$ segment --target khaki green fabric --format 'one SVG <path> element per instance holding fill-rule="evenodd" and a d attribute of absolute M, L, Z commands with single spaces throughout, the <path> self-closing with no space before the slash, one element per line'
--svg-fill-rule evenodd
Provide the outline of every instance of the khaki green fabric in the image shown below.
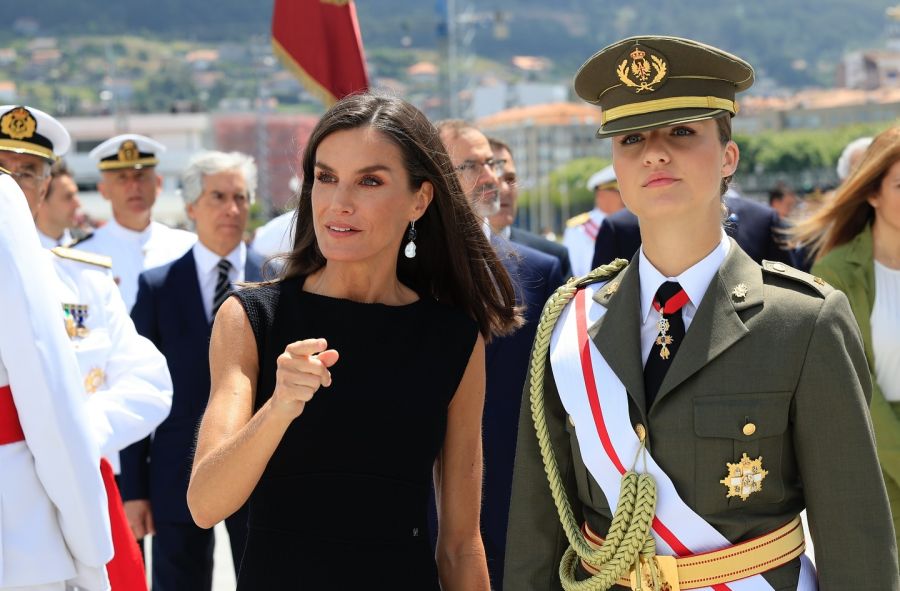
<path fill-rule="evenodd" d="M 871 413 L 876 439 L 877 452 L 884 473 L 889 480 L 888 491 L 892 507 L 900 506 L 900 440 L 900 403 L 890 403 L 884 397 L 874 377 L 874 356 L 872 345 L 870 320 L 875 296 L 875 277 L 871 225 L 867 227 L 851 241 L 835 249 L 812 266 L 812 273 L 821 277 L 835 288 L 842 291 L 847 295 L 852 311 L 860 330 L 873 386 Z"/>
<path fill-rule="evenodd" d="M 733 543 L 749 539 L 779 528 L 806 507 L 816 550 L 821 591 L 863 588 L 900 589 L 894 534 L 867 407 L 871 385 L 859 333 L 844 294 L 813 283 L 812 277 L 778 265 L 757 266 L 732 240 L 730 252 L 711 283 L 651 409 L 645 409 L 639 329 L 639 276 L 636 260 L 618 275 L 619 287 L 611 296 L 595 296 L 608 312 L 588 330 L 589 335 L 628 391 L 633 422 L 647 426 L 649 447 L 656 461 L 669 475 L 684 501 Z M 540 456 L 526 393 L 521 414 L 507 543 L 504 588 L 510 591 L 559 590 L 558 564 L 567 543 L 557 517 Z M 575 433 L 561 404 L 552 375 L 548 369 L 545 389 L 547 420 L 556 457 L 576 514 L 584 518 L 596 532 L 605 533 L 612 513 L 601 490 L 584 466 Z M 727 474 L 726 463 L 738 461 L 744 452 L 752 458 L 760 457 L 768 473 L 761 491 L 744 500 L 726 497 L 726 488 L 718 482 Z M 796 588 L 799 560 L 764 575 L 776 591 Z M 747 288 L 746 298 L 734 298 L 731 291 L 742 282 Z M 751 437 L 742 433 L 748 419 L 758 427 Z"/>
<path fill-rule="evenodd" d="M 755 74 L 750 64 L 738 57 L 711 46 L 684 38 L 651 35 L 626 38 L 602 49 L 586 61 L 576 73 L 573 86 L 577 94 L 586 101 L 600 106 L 606 119 L 596 135 L 600 138 L 627 132 L 649 129 L 715 117 L 727 112 L 733 115 L 738 111 L 734 106 L 735 94 L 751 87 Z M 615 115 L 616 109 L 637 106 L 642 112 L 624 116 Z M 729 106 L 720 103 L 716 99 L 724 100 Z"/>

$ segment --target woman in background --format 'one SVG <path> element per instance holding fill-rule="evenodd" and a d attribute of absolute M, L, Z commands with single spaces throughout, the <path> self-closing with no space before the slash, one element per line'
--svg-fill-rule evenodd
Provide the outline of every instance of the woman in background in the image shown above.
<path fill-rule="evenodd" d="M 900 127 L 892 127 L 877 136 L 851 174 L 836 191 L 833 199 L 808 219 L 798 224 L 793 230 L 794 237 L 818 256 L 811 271 L 846 294 L 861 332 L 873 384 L 871 412 L 879 458 L 884 475 L 896 531 L 900 522 L 900 393 Z"/>

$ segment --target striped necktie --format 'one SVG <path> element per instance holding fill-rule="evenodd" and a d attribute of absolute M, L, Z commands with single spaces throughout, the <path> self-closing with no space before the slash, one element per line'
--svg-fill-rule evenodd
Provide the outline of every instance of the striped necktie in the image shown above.
<path fill-rule="evenodd" d="M 218 276 L 214 292 L 212 311 L 212 315 L 214 318 L 219 308 L 228 296 L 231 286 L 229 279 L 229 272 L 232 267 L 231 263 L 226 259 L 222 259 L 217 263 Z"/>

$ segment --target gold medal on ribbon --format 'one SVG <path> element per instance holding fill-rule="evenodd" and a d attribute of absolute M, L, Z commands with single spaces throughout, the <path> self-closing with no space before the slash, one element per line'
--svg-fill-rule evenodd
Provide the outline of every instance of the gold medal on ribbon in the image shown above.
<path fill-rule="evenodd" d="M 670 329 L 670 321 L 663 316 L 662 312 L 660 312 L 660 317 L 657 323 L 657 327 L 659 334 L 654 343 L 661 346 L 660 353 L 660 357 L 667 361 L 671 354 L 667 346 L 673 344 L 674 340 L 672 336 L 667 334 Z"/>
<path fill-rule="evenodd" d="M 63 303 L 62 306 L 64 314 L 64 320 L 67 333 L 70 339 L 81 338 L 85 338 L 89 335 L 90 331 L 85 324 L 89 314 L 87 304 L 77 304 Z"/>

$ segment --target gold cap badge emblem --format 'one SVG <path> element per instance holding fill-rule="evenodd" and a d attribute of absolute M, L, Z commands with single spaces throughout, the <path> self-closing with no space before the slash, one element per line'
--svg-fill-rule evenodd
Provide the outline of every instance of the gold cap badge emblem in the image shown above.
<path fill-rule="evenodd" d="M 666 59 L 660 54 L 650 50 L 646 51 L 636 44 L 633 49 L 621 61 L 616 71 L 619 80 L 627 87 L 631 89 L 637 94 L 644 91 L 651 92 L 656 90 L 665 82 L 668 71 L 668 65 Z"/>
<path fill-rule="evenodd" d="M 118 161 L 131 162 L 139 159 L 140 153 L 136 144 L 133 140 L 126 140 L 121 146 L 118 152 Z"/>
<path fill-rule="evenodd" d="M 4 114 L 0 120 L 0 131 L 11 139 L 18 140 L 28 139 L 34 136 L 37 124 L 35 117 L 28 110 L 23 107 L 18 107 Z"/>
<path fill-rule="evenodd" d="M 739 496 L 743 502 L 752 494 L 761 491 L 762 483 L 768 472 L 762 468 L 762 456 L 755 460 L 751 460 L 744 452 L 739 463 L 727 463 L 728 475 L 720 481 L 728 490 L 726 498 Z"/>

